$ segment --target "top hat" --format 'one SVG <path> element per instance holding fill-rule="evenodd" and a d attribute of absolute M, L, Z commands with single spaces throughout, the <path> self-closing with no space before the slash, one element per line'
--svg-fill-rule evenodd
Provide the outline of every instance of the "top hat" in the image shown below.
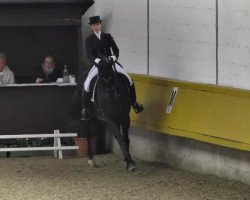
<path fill-rule="evenodd" d="M 103 22 L 102 21 L 100 18 L 100 16 L 93 16 L 88 19 L 90 20 L 89 23 L 91 25 L 97 23 Z"/>

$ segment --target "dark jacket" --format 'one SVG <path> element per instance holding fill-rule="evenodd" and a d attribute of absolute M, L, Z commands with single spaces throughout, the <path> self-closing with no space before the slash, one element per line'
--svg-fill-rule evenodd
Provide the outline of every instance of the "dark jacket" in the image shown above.
<path fill-rule="evenodd" d="M 33 81 L 31 82 L 35 82 L 37 78 L 40 78 L 44 80 L 40 83 L 45 83 L 56 82 L 56 80 L 61 77 L 62 77 L 62 71 L 59 71 L 59 70 L 56 66 L 53 72 L 51 74 L 47 75 L 44 72 L 42 66 L 40 66 L 39 69 L 38 68 L 33 78 Z"/>
<path fill-rule="evenodd" d="M 101 32 L 101 37 L 100 41 L 99 38 L 93 32 L 86 40 L 86 48 L 87 56 L 91 63 L 94 64 L 94 60 L 97 58 L 101 58 L 101 56 L 110 56 L 112 55 L 111 50 L 111 48 L 114 54 L 118 59 L 119 55 L 119 50 L 113 38 L 110 33 L 105 33 Z"/>

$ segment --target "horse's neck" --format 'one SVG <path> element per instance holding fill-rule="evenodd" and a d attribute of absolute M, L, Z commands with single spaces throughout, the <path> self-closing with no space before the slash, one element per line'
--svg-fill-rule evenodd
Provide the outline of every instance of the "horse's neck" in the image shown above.
<path fill-rule="evenodd" d="M 115 74 L 112 74 L 108 77 L 99 77 L 99 80 L 102 84 L 104 88 L 111 88 L 116 85 L 116 79 L 114 75 Z"/>
<path fill-rule="evenodd" d="M 128 88 L 126 86 L 123 82 L 123 80 L 119 77 L 117 77 L 117 80 L 112 79 L 112 81 L 108 82 L 108 83 L 102 80 L 99 80 L 99 81 L 96 92 L 96 98 L 95 105 L 103 110 L 103 111 L 108 118 L 112 120 L 120 120 L 120 118 L 127 118 L 129 114 L 128 114 L 130 110 L 130 100 Z"/>

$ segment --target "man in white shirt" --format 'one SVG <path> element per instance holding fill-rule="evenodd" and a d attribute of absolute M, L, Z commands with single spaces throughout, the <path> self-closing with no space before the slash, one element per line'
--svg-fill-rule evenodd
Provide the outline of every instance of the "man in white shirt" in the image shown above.
<path fill-rule="evenodd" d="M 14 74 L 9 68 L 6 64 L 7 60 L 7 58 L 6 54 L 0 52 L 0 86 L 11 84 L 15 84 Z"/>

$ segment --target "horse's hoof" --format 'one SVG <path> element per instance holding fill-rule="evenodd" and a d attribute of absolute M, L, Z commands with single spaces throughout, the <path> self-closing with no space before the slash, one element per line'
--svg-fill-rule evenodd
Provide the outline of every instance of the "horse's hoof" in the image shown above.
<path fill-rule="evenodd" d="M 129 162 L 131 163 L 127 163 L 127 170 L 130 171 L 134 171 L 136 167 L 136 164 L 133 162 Z"/>
<path fill-rule="evenodd" d="M 89 159 L 87 164 L 91 167 L 95 167 L 96 165 L 93 159 L 90 160 Z"/>

